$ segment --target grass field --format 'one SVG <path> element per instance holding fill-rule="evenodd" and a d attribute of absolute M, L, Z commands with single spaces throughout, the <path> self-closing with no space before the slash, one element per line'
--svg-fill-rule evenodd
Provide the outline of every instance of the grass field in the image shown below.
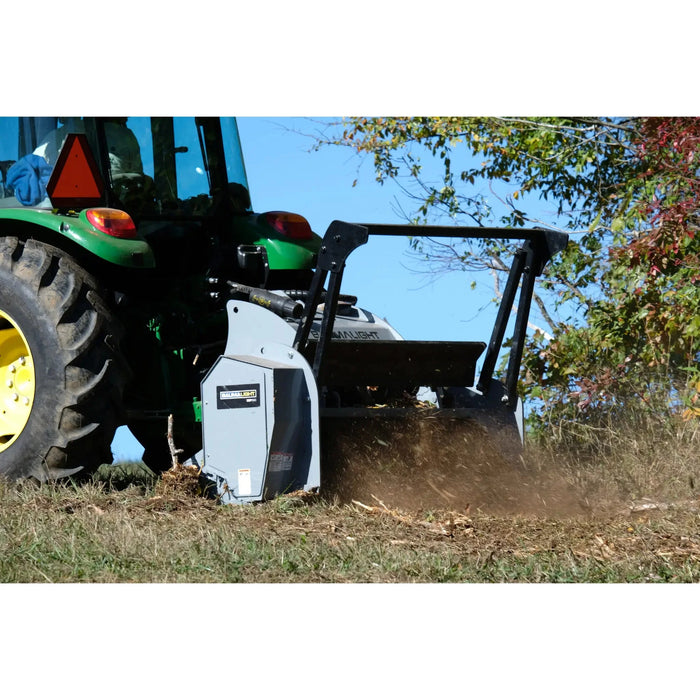
<path fill-rule="evenodd" d="M 138 486 L 115 492 L 101 487 L 62 486 L 3 493 L 3 515 L 0 530 L 0 580 L 4 582 L 530 582 L 700 582 L 700 516 L 696 501 L 645 511 L 565 519 L 519 516 L 464 515 L 437 511 L 409 515 L 379 506 L 338 505 L 291 495 L 261 506 L 222 507 L 195 497 L 158 497 Z"/>
<path fill-rule="evenodd" d="M 696 492 L 699 438 L 697 429 L 687 424 L 671 439 L 660 443 L 658 436 L 634 437 L 634 444 L 617 439 L 614 454 L 600 447 L 597 460 L 582 452 L 530 451 L 520 492 L 512 482 L 505 493 L 508 509 L 465 506 L 441 508 L 439 499 L 426 497 L 423 507 L 400 508 L 371 494 L 340 501 L 309 494 L 290 494 L 261 505 L 223 506 L 197 495 L 196 481 L 187 470 L 157 479 L 143 464 L 125 464 L 103 469 L 87 484 L 1 485 L 0 490 L 0 582 L 191 582 L 322 583 L 607 582 L 700 582 L 700 503 Z M 490 495 L 503 479 L 495 474 Z"/>

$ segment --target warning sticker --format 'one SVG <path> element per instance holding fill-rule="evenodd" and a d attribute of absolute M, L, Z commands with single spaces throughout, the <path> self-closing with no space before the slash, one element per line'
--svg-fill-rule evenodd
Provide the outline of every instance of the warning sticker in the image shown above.
<path fill-rule="evenodd" d="M 244 385 L 229 385 L 217 386 L 217 409 L 250 408 L 260 406 L 260 384 L 246 384 Z"/>
<path fill-rule="evenodd" d="M 252 494 L 251 485 L 251 469 L 238 469 L 238 496 L 248 496 Z"/>
<path fill-rule="evenodd" d="M 293 453 L 271 452 L 269 459 L 269 464 L 268 468 L 270 472 L 278 472 L 291 470 L 293 461 Z"/>

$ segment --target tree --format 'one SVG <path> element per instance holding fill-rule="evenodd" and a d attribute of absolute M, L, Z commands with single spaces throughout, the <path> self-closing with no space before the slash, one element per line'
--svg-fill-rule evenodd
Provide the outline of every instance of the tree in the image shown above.
<path fill-rule="evenodd" d="M 700 346 L 700 252 L 696 235 L 700 185 L 697 175 L 700 156 L 700 120 L 696 118 L 566 118 L 470 117 L 370 118 L 356 117 L 336 125 L 332 135 L 317 140 L 317 147 L 332 144 L 350 148 L 361 154 L 372 154 L 377 181 L 396 180 L 415 207 L 407 217 L 416 223 L 446 217 L 463 224 L 543 225 L 568 230 L 571 245 L 549 265 L 535 298 L 547 327 L 529 338 L 521 387 L 526 397 L 539 402 L 539 410 L 531 415 L 539 427 L 565 418 L 592 419 L 603 409 L 609 414 L 636 408 L 674 412 L 698 382 L 696 366 Z M 470 273 L 487 270 L 498 276 L 510 251 L 505 241 L 491 241 L 476 247 L 465 241 L 449 244 L 415 238 L 416 251 L 437 270 L 458 267 Z M 490 202 L 495 192 L 504 206 L 498 216 Z M 543 216 L 537 213 L 546 202 L 555 208 Z M 440 176 L 432 175 L 437 162 Z"/>

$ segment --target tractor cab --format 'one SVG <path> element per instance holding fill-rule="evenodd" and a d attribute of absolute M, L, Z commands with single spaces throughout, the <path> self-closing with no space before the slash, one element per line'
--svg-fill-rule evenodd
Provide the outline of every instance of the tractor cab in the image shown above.
<path fill-rule="evenodd" d="M 84 210 L 85 204 L 127 212 L 138 234 L 153 250 L 156 270 L 163 275 L 201 274 L 205 269 L 214 275 L 230 276 L 258 287 L 307 286 L 320 240 L 302 217 L 284 212 L 253 213 L 244 162 L 235 118 L 187 117 L 25 117 L 0 119 L 0 217 L 3 209 L 29 208 L 64 213 Z M 75 153 L 66 153 L 72 142 L 77 134 L 86 146 Z M 78 191 L 83 172 L 86 192 Z"/>
<path fill-rule="evenodd" d="M 47 186 L 63 145 L 70 134 L 85 134 L 104 183 L 103 205 L 125 209 L 135 220 L 145 218 L 212 216 L 220 206 L 239 213 L 250 211 L 250 198 L 235 119 L 147 117 L 38 117 L 0 120 L 0 207 L 28 206 L 42 208 L 52 208 Z"/>

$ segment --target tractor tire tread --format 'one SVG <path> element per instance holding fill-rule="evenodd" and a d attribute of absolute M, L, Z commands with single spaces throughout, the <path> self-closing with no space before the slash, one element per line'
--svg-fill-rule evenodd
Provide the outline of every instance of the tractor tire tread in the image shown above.
<path fill-rule="evenodd" d="M 25 297 L 33 295 L 37 314 L 35 339 L 45 332 L 51 347 L 50 367 L 41 383 L 37 377 L 37 393 L 32 411 L 38 408 L 43 420 L 31 428 L 34 447 L 25 445 L 17 454 L 20 459 L 11 459 L 12 444 L 5 452 L 0 452 L 0 474 L 11 479 L 33 477 L 43 481 L 67 469 L 82 466 L 81 475 L 90 473 L 101 464 L 112 460 L 110 446 L 114 433 L 122 418 L 121 398 L 127 376 L 126 363 L 119 350 L 122 327 L 108 306 L 96 280 L 74 260 L 58 249 L 36 240 L 5 237 L 0 240 L 0 270 L 5 270 L 25 286 Z"/>

